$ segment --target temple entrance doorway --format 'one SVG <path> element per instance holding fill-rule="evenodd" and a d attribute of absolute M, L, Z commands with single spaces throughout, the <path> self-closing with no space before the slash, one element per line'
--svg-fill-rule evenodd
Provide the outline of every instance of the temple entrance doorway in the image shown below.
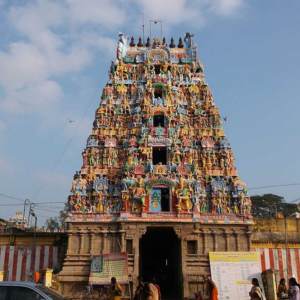
<path fill-rule="evenodd" d="M 153 282 L 154 277 L 156 282 L 160 287 L 162 296 L 162 300 L 172 299 L 173 300 L 178 300 L 182 299 L 182 289 L 181 276 L 182 272 L 181 267 L 181 260 L 180 241 L 172 228 L 155 227 L 153 228 L 148 228 L 146 233 L 140 240 L 140 274 L 145 282 Z"/>

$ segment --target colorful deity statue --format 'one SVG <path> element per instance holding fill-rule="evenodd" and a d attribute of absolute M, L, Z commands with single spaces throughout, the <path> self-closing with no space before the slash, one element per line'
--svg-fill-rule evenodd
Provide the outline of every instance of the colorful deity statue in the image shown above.
<path fill-rule="evenodd" d="M 179 212 L 185 211 L 190 212 L 193 206 L 191 199 L 190 191 L 188 187 L 184 187 L 184 188 L 177 190 L 178 205 L 177 206 Z"/>
<path fill-rule="evenodd" d="M 173 163 L 178 164 L 182 163 L 181 162 L 181 152 L 178 146 L 176 146 L 173 156 Z"/>
<path fill-rule="evenodd" d="M 135 185 L 136 181 L 136 179 L 129 173 L 127 173 L 125 177 L 122 180 L 122 182 L 123 190 L 127 190 L 126 191 L 130 188 Z"/>
<path fill-rule="evenodd" d="M 137 182 L 137 186 L 133 188 L 133 208 L 134 206 L 133 210 L 137 211 L 139 210 L 143 210 L 145 206 L 145 201 L 146 191 L 144 185 L 144 181 L 142 177 L 140 177 Z"/>
<path fill-rule="evenodd" d="M 121 60 L 125 57 L 127 49 L 128 49 L 128 40 L 126 36 L 122 33 L 119 33 L 119 38 L 117 52 L 117 59 Z"/>
<path fill-rule="evenodd" d="M 97 195 L 97 199 L 96 212 L 99 213 L 104 213 L 106 212 L 106 208 L 105 197 L 103 191 L 99 191 Z"/>

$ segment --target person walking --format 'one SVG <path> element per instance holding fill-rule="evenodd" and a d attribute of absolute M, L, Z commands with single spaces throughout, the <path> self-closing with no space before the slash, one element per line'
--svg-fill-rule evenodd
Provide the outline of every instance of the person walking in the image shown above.
<path fill-rule="evenodd" d="M 289 280 L 289 287 L 288 292 L 289 300 L 300 300 L 300 291 L 299 286 L 295 278 L 293 277 L 292 276 Z"/>
<path fill-rule="evenodd" d="M 110 300 L 121 300 L 122 293 L 122 289 L 120 285 L 117 282 L 116 278 L 114 277 L 112 277 L 111 280 L 111 284 L 109 292 L 110 292 Z"/>
<path fill-rule="evenodd" d="M 281 300 L 288 299 L 288 290 L 286 284 L 286 282 L 284 278 L 281 278 L 278 286 L 277 293 L 278 299 Z"/>
<path fill-rule="evenodd" d="M 252 287 L 249 293 L 250 299 L 251 300 L 265 300 L 265 297 L 262 290 L 259 285 L 259 282 L 257 278 L 253 278 L 252 281 Z"/>

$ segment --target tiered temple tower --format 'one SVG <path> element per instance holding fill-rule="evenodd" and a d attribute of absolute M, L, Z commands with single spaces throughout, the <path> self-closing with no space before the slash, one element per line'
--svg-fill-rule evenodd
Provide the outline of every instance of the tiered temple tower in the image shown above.
<path fill-rule="evenodd" d="M 197 56 L 197 50 L 191 34 L 187 33 L 176 45 L 173 39 L 168 43 L 163 39 L 147 40 L 145 45 L 140 38 L 136 44 L 132 37 L 130 41 L 121 33 L 119 37 L 116 59 L 111 65 L 107 84 L 103 90 L 99 106 L 96 111 L 93 127 L 82 155 L 83 163 L 80 171 L 75 173 L 68 202 L 70 211 L 68 252 L 60 278 L 66 296 L 84 289 L 88 282 L 92 256 L 116 252 L 127 252 L 130 279 L 135 286 L 137 276 L 142 275 L 149 280 L 155 276 L 162 288 L 163 295 L 175 299 L 192 296 L 194 291 L 202 287 L 205 276 L 209 274 L 208 251 L 246 251 L 250 249 L 250 238 L 252 219 L 250 212 L 251 204 L 245 184 L 238 177 L 232 150 L 222 127 L 222 120 L 204 76 L 203 67 Z"/>

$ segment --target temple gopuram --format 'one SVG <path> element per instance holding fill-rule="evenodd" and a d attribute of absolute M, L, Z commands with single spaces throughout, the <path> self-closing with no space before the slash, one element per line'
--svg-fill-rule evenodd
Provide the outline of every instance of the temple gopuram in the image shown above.
<path fill-rule="evenodd" d="M 251 204 L 245 183 L 239 178 L 234 162 L 234 156 L 229 141 L 225 136 L 219 110 L 215 104 L 212 93 L 206 83 L 203 66 L 198 57 L 197 48 L 190 33 L 186 33 L 176 44 L 173 38 L 168 42 L 164 39 L 148 39 L 144 43 L 140 37 L 136 43 L 133 37 L 129 39 L 123 34 L 119 35 L 115 61 L 111 64 L 108 81 L 103 90 L 99 106 L 96 111 L 92 129 L 82 154 L 83 162 L 80 171 L 75 173 L 68 202 L 70 212 L 68 220 L 68 248 L 63 268 L 59 276 L 64 294 L 72 299 L 85 299 L 87 286 L 98 285 L 91 280 L 92 260 L 96 257 L 125 255 L 127 276 L 131 292 L 135 289 L 139 274 L 148 282 L 155 278 L 161 289 L 162 299 L 189 299 L 205 284 L 205 279 L 210 273 L 208 253 L 212 251 L 250 251 L 252 225 Z M 99 261 L 99 271 L 103 266 L 103 262 Z M 116 269 L 116 278 L 121 281 Z"/>

